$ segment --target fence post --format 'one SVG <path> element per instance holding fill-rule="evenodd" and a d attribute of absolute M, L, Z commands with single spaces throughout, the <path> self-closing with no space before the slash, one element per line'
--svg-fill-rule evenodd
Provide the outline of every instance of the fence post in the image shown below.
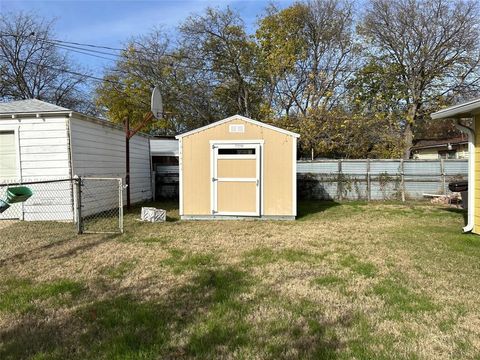
<path fill-rule="evenodd" d="M 366 175 L 367 193 L 367 201 L 370 201 L 371 199 L 371 190 L 370 173 L 370 159 L 367 159 L 367 171 Z"/>
<path fill-rule="evenodd" d="M 118 185 L 119 207 L 119 225 L 120 233 L 122 233 L 122 235 L 124 231 L 123 216 L 123 183 L 121 178 L 120 177 Z"/>
<path fill-rule="evenodd" d="M 401 198 L 402 202 L 405 202 L 405 186 L 404 169 L 404 159 L 401 159 L 400 161 L 401 181 Z"/>
<path fill-rule="evenodd" d="M 442 158 L 441 157 L 440 166 L 442 181 L 442 191 L 443 195 L 446 195 L 446 185 L 445 168 L 444 159 Z"/>
<path fill-rule="evenodd" d="M 77 177 L 75 180 L 76 193 L 77 203 L 76 211 L 77 215 L 77 234 L 81 234 L 83 233 L 82 212 L 82 192 L 81 188 L 82 184 L 82 180 L 81 177 Z"/>
<path fill-rule="evenodd" d="M 343 190 L 344 186 L 343 185 L 342 166 L 342 161 L 340 158 L 338 161 L 338 173 L 337 192 L 338 193 L 337 195 L 339 199 L 339 200 L 343 200 Z"/>
<path fill-rule="evenodd" d="M 154 201 L 158 200 L 156 198 L 156 173 L 157 172 L 153 171 L 151 173 L 151 186 L 152 196 L 152 200 Z"/>

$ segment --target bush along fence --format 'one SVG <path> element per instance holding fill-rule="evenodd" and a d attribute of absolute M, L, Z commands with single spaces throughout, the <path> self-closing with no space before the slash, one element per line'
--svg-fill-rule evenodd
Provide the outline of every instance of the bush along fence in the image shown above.
<path fill-rule="evenodd" d="M 453 181 L 466 180 L 468 175 L 468 160 L 397 160 L 363 159 L 361 160 L 335 160 L 301 161 L 297 162 L 297 190 L 299 198 L 308 199 L 337 200 L 395 200 L 422 199 L 426 195 L 449 195 L 448 184 Z"/>
<path fill-rule="evenodd" d="M 393 200 L 424 199 L 424 194 L 439 195 L 449 195 L 448 183 L 453 181 L 466 180 L 468 176 L 468 160 L 408 160 L 394 159 L 390 160 L 376 159 L 363 159 L 359 160 L 331 160 L 297 161 L 297 195 L 301 199 L 338 200 Z M 156 173 L 156 191 L 157 199 L 173 199 L 178 198 L 178 166 L 157 166 Z"/>

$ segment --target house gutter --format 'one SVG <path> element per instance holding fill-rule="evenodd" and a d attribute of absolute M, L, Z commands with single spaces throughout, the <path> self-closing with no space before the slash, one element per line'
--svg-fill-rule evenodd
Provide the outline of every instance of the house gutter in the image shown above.
<path fill-rule="evenodd" d="M 468 135 L 468 149 L 469 153 L 468 164 L 468 182 L 469 186 L 468 193 L 468 206 L 467 225 L 463 228 L 463 232 L 467 233 L 472 231 L 474 227 L 474 213 L 475 205 L 474 207 L 475 195 L 475 171 L 474 167 L 475 161 L 475 133 L 473 129 L 461 123 L 458 118 L 455 122 L 455 126 L 461 131 Z"/>

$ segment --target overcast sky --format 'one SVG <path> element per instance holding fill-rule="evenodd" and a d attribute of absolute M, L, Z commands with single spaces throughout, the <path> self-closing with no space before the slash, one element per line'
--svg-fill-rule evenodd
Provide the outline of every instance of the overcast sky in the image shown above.
<path fill-rule="evenodd" d="M 201 12 L 208 6 L 223 8 L 227 6 L 239 11 L 244 20 L 249 31 L 253 29 L 258 18 L 271 1 L 261 0 L 212 0 L 208 1 L 202 0 L 128 1 L 124 0 L 108 1 L 40 1 L 0 0 L 0 12 L 4 13 L 22 11 L 30 11 L 39 16 L 51 19 L 55 18 L 56 39 L 116 47 L 120 47 L 132 36 L 146 33 L 155 26 L 160 26 L 173 34 L 177 25 L 190 15 Z M 89 68 L 96 74 L 100 74 L 103 67 L 110 62 L 78 54 L 72 54 L 79 63 Z M 293 0 L 277 0 L 273 2 L 281 7 L 288 6 Z"/>

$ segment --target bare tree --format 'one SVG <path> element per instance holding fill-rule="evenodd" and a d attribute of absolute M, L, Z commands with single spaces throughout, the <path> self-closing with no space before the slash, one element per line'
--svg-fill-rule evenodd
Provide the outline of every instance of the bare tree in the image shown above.
<path fill-rule="evenodd" d="M 405 148 L 404 158 L 409 158 L 413 137 L 413 126 L 422 115 L 422 111 L 429 103 L 477 89 L 479 80 L 479 44 L 478 39 L 480 34 L 479 21 L 479 3 L 474 0 L 371 0 L 359 29 L 369 45 L 370 55 L 380 62 L 394 66 L 406 88 L 403 99 L 408 112 L 403 126 Z"/>
<path fill-rule="evenodd" d="M 256 53 L 256 44 L 246 33 L 243 21 L 238 14 L 229 9 L 219 10 L 208 8 L 202 16 L 191 16 L 180 27 L 182 51 L 196 58 L 190 62 L 189 66 L 199 68 L 201 72 L 210 72 L 210 85 L 215 87 L 216 98 L 222 102 L 227 113 L 237 113 L 249 116 L 256 116 L 258 112 L 256 107 L 259 103 L 260 90 L 255 79 Z"/>
<path fill-rule="evenodd" d="M 328 110 L 337 105 L 345 91 L 345 83 L 355 69 L 356 64 L 355 57 L 358 53 L 358 47 L 354 40 L 353 7 L 350 2 L 342 0 L 313 0 L 303 3 L 297 3 L 288 8 L 280 10 L 270 6 L 265 17 L 261 19 L 257 35 L 266 69 L 270 105 L 278 114 L 300 114 L 305 117 L 311 109 L 322 108 Z"/>
<path fill-rule="evenodd" d="M 77 110 L 90 111 L 92 110 L 82 89 L 86 79 L 75 70 L 66 55 L 61 53 L 52 39 L 52 22 L 38 19 L 36 15 L 23 13 L 11 14 L 0 14 L 0 99 L 4 101 L 8 100 L 35 99 L 43 100 Z"/>

